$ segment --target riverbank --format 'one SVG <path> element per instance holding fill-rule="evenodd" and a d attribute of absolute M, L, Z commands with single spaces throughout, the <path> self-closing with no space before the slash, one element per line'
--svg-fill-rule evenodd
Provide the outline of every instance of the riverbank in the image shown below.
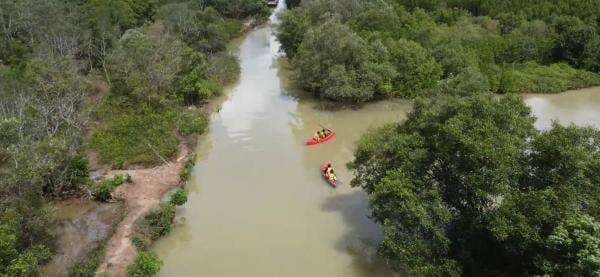
<path fill-rule="evenodd" d="M 118 225 L 115 233 L 107 243 L 105 257 L 97 272 L 104 272 L 111 276 L 124 276 L 128 265 L 134 260 L 138 252 L 132 241 L 134 223 L 159 204 L 162 197 L 167 192 L 182 185 L 180 178 L 180 173 L 190 153 L 188 147 L 182 144 L 180 147 L 178 158 L 173 161 L 154 168 L 146 169 L 122 170 L 113 170 L 108 173 L 106 177 L 120 176 L 131 176 L 131 183 L 127 183 L 120 186 L 113 192 L 113 197 L 123 203 L 125 211 L 125 217 Z"/>

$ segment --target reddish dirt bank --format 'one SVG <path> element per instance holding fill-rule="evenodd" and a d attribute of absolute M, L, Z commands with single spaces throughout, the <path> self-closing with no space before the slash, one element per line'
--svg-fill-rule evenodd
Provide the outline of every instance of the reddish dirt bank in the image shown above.
<path fill-rule="evenodd" d="M 122 200 L 125 206 L 125 215 L 123 220 L 118 224 L 115 234 L 111 237 L 106 246 L 106 255 L 104 261 L 98 269 L 98 272 L 104 272 L 111 276 L 125 276 L 127 267 L 136 257 L 137 251 L 131 240 L 134 224 L 138 219 L 152 209 L 158 207 L 161 197 L 168 191 L 179 186 L 180 182 L 179 174 L 184 165 L 186 158 L 190 152 L 188 148 L 182 145 L 178 157 L 175 161 L 154 168 L 146 169 L 124 170 L 116 170 L 108 172 L 107 176 L 123 175 L 130 174 L 133 183 L 125 183 L 117 188 L 113 193 L 114 198 Z"/>

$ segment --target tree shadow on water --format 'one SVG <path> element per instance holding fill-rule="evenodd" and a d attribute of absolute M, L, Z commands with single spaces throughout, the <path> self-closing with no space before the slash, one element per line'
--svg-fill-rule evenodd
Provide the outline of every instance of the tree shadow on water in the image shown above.
<path fill-rule="evenodd" d="M 339 213 L 348 229 L 335 243 L 336 250 L 346 253 L 352 256 L 353 260 L 352 265 L 353 271 L 365 276 L 396 276 L 392 272 L 377 255 L 377 246 L 383 237 L 381 230 L 378 224 L 369 219 L 370 213 L 367 196 L 363 191 L 356 190 L 349 193 L 334 195 L 325 200 L 322 206 L 322 210 L 329 213 Z"/>

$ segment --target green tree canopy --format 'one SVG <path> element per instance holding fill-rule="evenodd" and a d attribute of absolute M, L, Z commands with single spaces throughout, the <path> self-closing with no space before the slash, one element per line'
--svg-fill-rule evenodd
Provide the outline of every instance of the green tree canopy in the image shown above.
<path fill-rule="evenodd" d="M 374 219 L 383 225 L 385 238 L 380 246 L 380 252 L 396 268 L 415 275 L 442 276 L 461 274 L 470 275 L 487 275 L 494 274 L 523 275 L 567 272 L 570 268 L 584 275 L 590 272 L 598 273 L 597 264 L 580 253 L 593 253 L 598 247 L 596 228 L 598 223 L 598 190 L 600 151 L 600 131 L 588 128 L 554 126 L 551 130 L 543 132 L 535 130 L 529 110 L 518 97 L 495 97 L 476 94 L 465 98 L 444 96 L 426 100 L 418 100 L 406 123 L 388 126 L 380 130 L 373 131 L 361 139 L 351 166 L 356 174 L 352 185 L 360 186 L 369 194 Z M 571 246 L 558 238 L 572 236 L 564 233 L 577 228 L 585 228 L 590 235 L 582 234 L 581 245 Z M 579 214 L 584 216 L 586 227 L 576 227 L 572 220 L 581 221 Z"/>

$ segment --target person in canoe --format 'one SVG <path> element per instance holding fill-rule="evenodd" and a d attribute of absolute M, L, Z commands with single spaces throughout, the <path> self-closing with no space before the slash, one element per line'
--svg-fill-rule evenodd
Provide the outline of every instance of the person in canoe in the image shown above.
<path fill-rule="evenodd" d="M 321 132 L 320 130 L 316 132 L 313 138 L 315 140 L 313 141 L 319 142 L 321 140 L 322 136 Z"/>
<path fill-rule="evenodd" d="M 327 136 L 327 132 L 324 128 L 323 130 L 320 130 L 315 133 L 314 137 L 313 137 L 316 142 L 319 142 Z"/>
<path fill-rule="evenodd" d="M 330 181 L 335 181 L 336 179 L 333 168 L 332 167 L 330 163 L 328 163 L 326 168 L 325 170 L 325 174 Z"/>

